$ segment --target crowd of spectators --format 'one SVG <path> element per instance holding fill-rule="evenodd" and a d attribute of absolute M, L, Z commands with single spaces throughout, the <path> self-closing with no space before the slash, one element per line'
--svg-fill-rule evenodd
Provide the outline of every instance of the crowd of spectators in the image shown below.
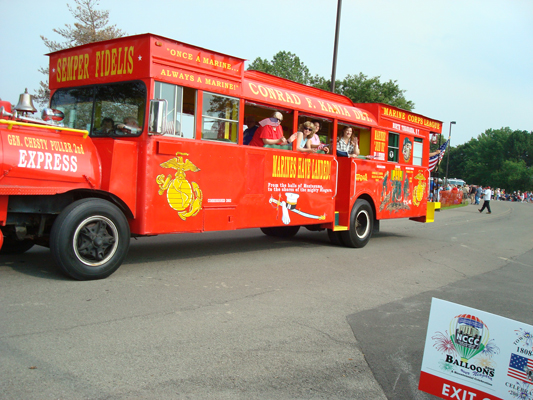
<path fill-rule="evenodd" d="M 465 204 L 479 205 L 483 195 L 484 189 L 488 188 L 488 186 L 484 187 L 480 185 L 471 185 L 465 184 L 465 186 L 449 184 L 445 185 L 437 183 L 436 178 L 431 184 L 430 188 L 429 201 L 441 201 L 441 191 L 451 191 L 452 194 L 456 193 L 459 199 L 459 193 L 462 192 L 462 203 Z M 529 202 L 533 203 L 533 191 L 513 191 L 512 193 L 508 193 L 505 189 L 495 188 L 497 189 L 490 188 L 491 192 L 491 199 L 501 201 Z"/>

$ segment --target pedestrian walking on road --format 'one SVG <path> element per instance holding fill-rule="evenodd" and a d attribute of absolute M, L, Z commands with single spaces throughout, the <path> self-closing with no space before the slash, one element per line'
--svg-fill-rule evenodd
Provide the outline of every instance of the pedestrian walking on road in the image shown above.
<path fill-rule="evenodd" d="M 479 205 L 479 201 L 482 194 L 482 186 L 478 186 L 475 193 L 475 204 L 478 205 Z"/>
<path fill-rule="evenodd" d="M 477 210 L 481 213 L 482 213 L 485 208 L 487 208 L 487 214 L 491 214 L 490 202 L 491 196 L 491 190 L 490 186 L 487 186 L 483 192 L 484 197 L 483 198 L 484 202 L 482 208 Z"/>

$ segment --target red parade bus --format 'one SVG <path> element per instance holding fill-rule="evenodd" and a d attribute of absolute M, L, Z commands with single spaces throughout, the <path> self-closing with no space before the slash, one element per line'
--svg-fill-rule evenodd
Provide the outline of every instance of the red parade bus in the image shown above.
<path fill-rule="evenodd" d="M 429 135 L 441 133 L 442 122 L 384 104 L 354 104 L 346 97 L 259 72 L 244 70 L 244 60 L 150 34 L 143 34 L 80 46 L 50 54 L 51 109 L 44 110 L 49 120 L 65 116 L 62 125 L 31 120 L 24 111 L 11 113 L 9 103 L 4 102 L 0 124 L 2 175 L 0 179 L 0 221 L 4 253 L 23 252 L 35 244 L 49 246 L 56 262 L 67 275 L 80 280 L 105 278 L 115 271 L 125 259 L 131 236 L 257 228 L 272 236 L 292 237 L 303 226 L 311 230 L 326 230 L 335 244 L 363 248 L 383 219 L 406 218 L 421 222 L 433 221 L 433 210 L 427 199 Z M 296 151 L 296 145 L 256 147 L 242 144 L 246 120 L 264 121 L 275 112 L 282 113 L 281 129 L 287 139 L 306 121 L 320 121 L 318 135 L 325 151 L 306 153 Z M 359 140 L 360 156 L 344 157 L 335 148 L 343 128 L 350 127 Z"/>

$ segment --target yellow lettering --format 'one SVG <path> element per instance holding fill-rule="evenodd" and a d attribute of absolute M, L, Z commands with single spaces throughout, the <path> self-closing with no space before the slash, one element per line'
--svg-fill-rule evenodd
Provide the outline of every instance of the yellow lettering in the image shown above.
<path fill-rule="evenodd" d="M 67 79 L 67 58 L 63 58 L 62 65 L 62 82 L 65 82 Z"/>
<path fill-rule="evenodd" d="M 133 72 L 134 67 L 133 64 L 133 58 L 134 46 L 130 46 L 128 52 L 128 70 L 127 68 L 128 74 L 132 74 Z"/>
<path fill-rule="evenodd" d="M 118 49 L 117 64 L 117 74 L 123 74 L 123 63 L 121 63 L 121 58 L 122 48 L 120 48 Z"/>
<path fill-rule="evenodd" d="M 116 60 L 117 56 L 117 52 L 116 48 L 113 48 L 111 51 L 111 75 L 116 75 L 117 69 Z"/>
<path fill-rule="evenodd" d="M 291 93 L 285 92 L 286 100 L 287 98 L 286 102 L 294 104 L 294 102 L 290 94 Z"/>
<path fill-rule="evenodd" d="M 258 87 L 261 95 L 265 97 L 265 98 L 268 97 L 268 91 L 261 85 L 258 86 Z"/>
<path fill-rule="evenodd" d="M 267 88 L 268 91 L 270 95 L 270 98 L 276 100 L 276 97 L 274 89 L 270 88 Z"/>
<path fill-rule="evenodd" d="M 73 57 L 68 57 L 67 66 L 67 79 L 68 81 L 72 80 L 72 61 Z"/>
<path fill-rule="evenodd" d="M 285 102 L 287 101 L 283 98 L 283 95 L 281 91 L 276 89 L 275 91 L 278 97 L 278 100 Z"/>
<path fill-rule="evenodd" d="M 258 89 L 257 91 L 257 86 L 253 83 L 249 82 L 249 87 L 252 92 L 254 95 L 258 95 L 259 93 Z"/>
<path fill-rule="evenodd" d="M 72 69 L 73 73 L 72 79 L 75 80 L 76 78 L 78 66 L 78 56 L 74 56 L 73 59 L 73 65 Z"/>
<path fill-rule="evenodd" d="M 56 75 L 57 82 L 61 82 L 61 72 L 62 74 L 61 65 L 61 59 L 58 59 L 57 61 L 56 72 L 57 70 Z"/>
<path fill-rule="evenodd" d="M 109 50 L 105 50 L 105 61 L 104 72 L 104 76 L 108 76 L 110 72 L 111 68 L 111 54 Z"/>

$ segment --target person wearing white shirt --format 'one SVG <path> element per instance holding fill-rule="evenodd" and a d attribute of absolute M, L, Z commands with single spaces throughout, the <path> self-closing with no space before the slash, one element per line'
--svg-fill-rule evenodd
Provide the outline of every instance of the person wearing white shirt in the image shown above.
<path fill-rule="evenodd" d="M 481 213 L 482 213 L 485 208 L 487 208 L 487 214 L 491 214 L 490 202 L 491 196 L 491 190 L 490 186 L 488 186 L 484 189 L 483 194 L 483 198 L 484 202 L 482 208 L 477 210 Z"/>

